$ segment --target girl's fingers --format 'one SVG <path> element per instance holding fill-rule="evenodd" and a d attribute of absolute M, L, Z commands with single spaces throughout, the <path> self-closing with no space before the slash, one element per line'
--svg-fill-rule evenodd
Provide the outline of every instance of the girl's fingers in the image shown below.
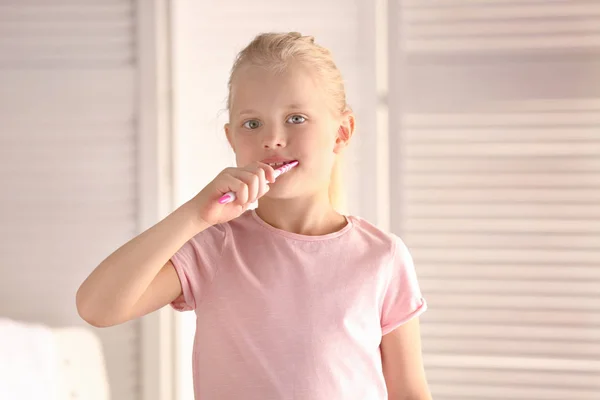
<path fill-rule="evenodd" d="M 231 191 L 236 194 L 236 199 L 233 204 L 242 205 L 247 204 L 248 196 L 248 185 L 242 180 L 238 176 L 237 171 L 233 170 L 229 170 L 222 176 L 222 187 L 221 192 L 225 193 Z"/>
<path fill-rule="evenodd" d="M 257 162 L 257 166 L 264 171 L 266 180 L 270 183 L 274 183 L 276 178 L 275 177 L 275 171 L 272 167 L 267 164 Z"/>
<path fill-rule="evenodd" d="M 257 197 L 256 195 L 255 201 L 261 197 L 267 192 L 269 191 L 269 182 L 267 178 L 268 170 L 262 166 L 257 163 L 249 166 L 245 169 L 257 175 L 259 179 Z M 267 164 L 266 167 L 270 168 Z"/>
<path fill-rule="evenodd" d="M 234 176 L 238 179 L 242 181 L 247 185 L 248 191 L 248 197 L 247 202 L 252 203 L 256 201 L 258 197 L 260 191 L 261 181 L 261 177 L 255 172 L 244 169 L 240 169 L 234 172 Z M 263 179 L 263 185 L 265 184 Z"/>
<path fill-rule="evenodd" d="M 269 183 L 275 182 L 275 171 L 271 166 L 259 162 L 255 162 L 244 168 L 228 168 L 224 171 L 225 175 L 223 183 L 232 191 L 236 192 L 236 199 L 235 204 L 243 206 L 256 201 L 269 191 Z"/>

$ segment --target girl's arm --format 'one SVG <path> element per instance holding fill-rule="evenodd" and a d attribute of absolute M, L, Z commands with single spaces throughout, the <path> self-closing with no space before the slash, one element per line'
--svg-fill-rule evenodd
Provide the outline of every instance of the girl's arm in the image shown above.
<path fill-rule="evenodd" d="M 90 324 L 99 327 L 116 325 L 141 316 L 165 306 L 178 297 L 182 291 L 181 284 L 170 259 L 190 238 L 207 228 L 208 224 L 198 220 L 190 203 L 186 203 L 160 222 L 122 246 L 103 261 L 80 286 L 76 296 L 77 309 L 81 317 Z"/>
<path fill-rule="evenodd" d="M 210 226 L 236 218 L 254 202 L 269 190 L 268 182 L 275 182 L 275 172 L 268 164 L 254 163 L 244 168 L 228 168 L 224 170 L 195 197 L 180 207 L 160 222 L 122 246 L 102 262 L 81 285 L 76 296 L 76 303 L 78 312 L 82 318 L 92 325 L 102 327 L 116 325 L 141 316 L 165 306 L 177 298 L 182 292 L 181 284 L 173 265 L 169 260 L 187 241 Z M 235 201 L 222 206 L 217 201 L 222 194 L 235 190 L 237 197 Z"/>
<path fill-rule="evenodd" d="M 422 358 L 419 319 L 414 318 L 382 337 L 381 346 L 383 371 L 390 400 L 432 400 L 426 379 Z"/>

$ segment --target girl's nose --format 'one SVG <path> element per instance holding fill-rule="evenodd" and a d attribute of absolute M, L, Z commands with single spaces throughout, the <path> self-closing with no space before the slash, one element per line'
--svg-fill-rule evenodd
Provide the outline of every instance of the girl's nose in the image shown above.
<path fill-rule="evenodd" d="M 273 149 L 285 147 L 286 143 L 285 136 L 281 130 L 277 128 L 273 128 L 271 129 L 265 129 L 263 139 L 263 147 L 266 149 Z"/>

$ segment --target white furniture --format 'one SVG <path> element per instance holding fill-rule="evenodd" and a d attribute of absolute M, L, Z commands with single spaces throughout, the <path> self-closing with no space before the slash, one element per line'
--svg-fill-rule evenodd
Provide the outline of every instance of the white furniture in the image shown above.
<path fill-rule="evenodd" d="M 90 329 L 79 327 L 52 328 L 42 325 L 21 322 L 0 318 L 0 398 L 4 400 L 37 400 L 41 398 L 51 400 L 110 400 L 109 387 L 102 348 L 99 340 Z"/>

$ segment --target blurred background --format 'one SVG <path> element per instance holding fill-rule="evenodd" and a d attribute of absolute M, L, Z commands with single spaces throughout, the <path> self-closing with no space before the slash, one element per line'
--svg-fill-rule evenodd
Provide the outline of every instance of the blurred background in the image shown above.
<path fill-rule="evenodd" d="M 268 31 L 301 31 L 331 49 L 347 83 L 348 99 L 357 116 L 357 132 L 347 158 L 345 212 L 361 216 L 401 236 L 411 249 L 429 310 L 422 318 L 423 345 L 427 376 L 435 400 L 600 400 L 600 4 L 599 0 L 254 0 L 197 1 L 193 0 L 0 0 L 0 336 L 5 351 L 17 348 L 8 320 L 37 327 L 37 341 L 48 331 L 59 336 L 56 354 L 70 354 L 59 360 L 63 397 L 105 400 L 192 400 L 191 353 L 195 314 L 176 314 L 167 308 L 139 320 L 108 329 L 87 328 L 92 337 L 64 340 L 65 332 L 83 336 L 74 298 L 80 282 L 112 251 L 193 196 L 223 168 L 234 163 L 224 135 L 226 84 L 234 56 L 258 33 Z M 7 376 L 14 368 L 0 348 L 0 399 L 3 385 L 16 378 Z M 23 359 L 42 358 L 31 345 L 18 350 Z"/>

